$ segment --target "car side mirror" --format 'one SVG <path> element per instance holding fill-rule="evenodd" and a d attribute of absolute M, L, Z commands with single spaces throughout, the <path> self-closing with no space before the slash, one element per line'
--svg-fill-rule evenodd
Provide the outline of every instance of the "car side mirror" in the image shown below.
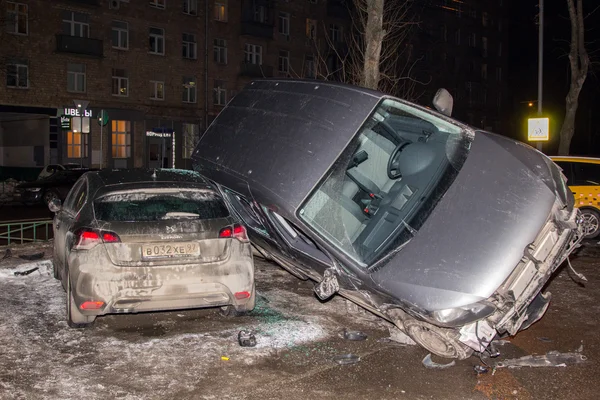
<path fill-rule="evenodd" d="M 449 91 L 443 88 L 440 88 L 434 97 L 433 104 L 436 109 L 440 112 L 448 116 L 451 116 L 453 108 L 453 98 Z"/>
<path fill-rule="evenodd" d="M 60 199 L 56 198 L 53 198 L 48 204 L 49 210 L 54 213 L 58 212 L 60 211 L 62 207 L 62 203 Z"/>

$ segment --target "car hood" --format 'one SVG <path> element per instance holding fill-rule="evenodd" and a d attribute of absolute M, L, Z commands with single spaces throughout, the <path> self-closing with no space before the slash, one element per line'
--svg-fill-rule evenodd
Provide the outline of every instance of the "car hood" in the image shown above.
<path fill-rule="evenodd" d="M 293 80 L 258 80 L 250 83 L 225 107 L 201 138 L 192 156 L 195 169 L 206 177 L 241 193 L 255 195 L 257 200 L 273 204 L 273 199 L 283 208 L 296 209 L 329 169 L 371 113 L 384 94 L 339 84 L 333 85 L 324 82 Z M 267 199 L 259 198 L 266 193 Z"/>
<path fill-rule="evenodd" d="M 549 216 L 557 196 L 569 209 L 573 207 L 572 194 L 568 191 L 557 166 L 541 153 L 526 145 L 500 136 L 477 131 L 468 157 L 454 182 L 424 224 L 402 250 L 390 258 L 387 263 L 371 274 L 373 281 L 384 292 L 429 311 L 463 306 L 489 297 L 505 280 L 523 257 L 525 247 L 533 242 Z"/>

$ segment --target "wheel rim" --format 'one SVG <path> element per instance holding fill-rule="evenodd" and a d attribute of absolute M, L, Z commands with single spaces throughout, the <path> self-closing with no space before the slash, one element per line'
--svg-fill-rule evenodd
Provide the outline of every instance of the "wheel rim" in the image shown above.
<path fill-rule="evenodd" d="M 597 232 L 598 228 L 599 228 L 600 222 L 595 214 L 589 213 L 584 213 L 583 216 L 583 226 L 587 235 L 591 235 Z"/>
<path fill-rule="evenodd" d="M 56 196 L 53 192 L 46 192 L 44 195 L 44 200 L 48 205 L 54 198 L 55 200 Z"/>
<path fill-rule="evenodd" d="M 445 358 L 457 358 L 459 353 L 458 349 L 443 336 L 440 332 L 430 329 L 426 326 L 419 324 L 415 324 L 407 327 L 409 335 L 412 338 L 420 345 L 432 353 Z"/>

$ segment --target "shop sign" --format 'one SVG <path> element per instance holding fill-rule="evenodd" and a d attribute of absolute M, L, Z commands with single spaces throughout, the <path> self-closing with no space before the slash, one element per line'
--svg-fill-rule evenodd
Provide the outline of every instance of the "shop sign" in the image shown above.
<path fill-rule="evenodd" d="M 167 138 L 171 138 L 173 134 L 173 132 L 171 131 L 158 132 L 154 131 L 146 131 L 146 136 L 149 137 Z"/>
<path fill-rule="evenodd" d="M 93 116 L 92 110 L 86 110 L 88 109 L 81 110 L 77 108 L 64 108 L 64 113 L 66 116 L 73 117 L 85 117 L 92 118 Z"/>
<path fill-rule="evenodd" d="M 65 115 L 61 115 L 60 118 L 60 123 L 61 129 L 71 129 L 71 119 L 70 117 Z"/>

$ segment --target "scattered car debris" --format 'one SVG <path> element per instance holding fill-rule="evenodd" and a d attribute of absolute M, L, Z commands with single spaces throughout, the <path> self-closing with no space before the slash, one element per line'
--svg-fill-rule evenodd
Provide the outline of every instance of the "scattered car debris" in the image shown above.
<path fill-rule="evenodd" d="M 221 360 L 224 361 L 229 361 L 230 359 L 229 357 L 225 356 L 221 356 Z"/>
<path fill-rule="evenodd" d="M 544 355 L 530 355 L 515 359 L 504 360 L 495 363 L 494 368 L 509 368 L 532 367 L 565 367 L 568 365 L 577 364 L 585 362 L 588 358 L 584 355 L 579 353 L 561 353 L 557 351 L 551 351 Z"/>
<path fill-rule="evenodd" d="M 23 276 L 28 275 L 40 269 L 38 268 L 40 267 L 36 267 L 26 270 L 18 271 L 14 272 L 14 275 L 17 276 Z"/>
<path fill-rule="evenodd" d="M 396 327 L 390 327 L 389 329 L 390 335 L 389 340 L 399 344 L 408 345 L 416 345 L 416 342 L 410 337 L 402 331 Z"/>
<path fill-rule="evenodd" d="M 542 342 L 552 342 L 552 339 L 551 339 L 547 337 L 538 337 L 537 339 Z"/>
<path fill-rule="evenodd" d="M 431 353 L 430 353 L 426 355 L 422 361 L 422 363 L 426 368 L 431 369 L 446 369 L 452 367 L 456 364 L 454 360 L 447 364 L 441 364 L 434 362 L 431 358 Z"/>
<path fill-rule="evenodd" d="M 256 345 L 256 338 L 253 332 L 251 331 L 245 330 L 241 330 L 238 334 L 238 342 L 240 346 L 245 347 L 255 347 Z"/>
<path fill-rule="evenodd" d="M 17 256 L 22 259 L 31 261 L 38 260 L 42 259 L 44 257 L 45 253 L 43 252 L 38 252 L 40 253 L 25 254 Z"/>
<path fill-rule="evenodd" d="M 344 339 L 352 341 L 363 341 L 367 339 L 368 335 L 362 332 L 358 331 L 349 331 L 345 329 L 343 332 L 343 335 Z"/>
<path fill-rule="evenodd" d="M 334 356 L 333 361 L 340 365 L 348 365 L 357 363 L 360 361 L 360 357 L 356 355 L 352 354 L 344 354 L 342 355 Z"/>
<path fill-rule="evenodd" d="M 583 284 L 583 282 L 587 282 L 588 280 L 584 275 L 576 271 L 572 266 L 569 258 L 567 256 L 567 261 L 569 268 L 568 267 L 569 276 L 577 283 Z M 572 276 L 575 275 L 576 279 Z"/>
<path fill-rule="evenodd" d="M 489 367 L 480 365 L 475 365 L 474 367 L 474 371 L 478 374 L 476 375 L 484 374 L 489 372 Z"/>

